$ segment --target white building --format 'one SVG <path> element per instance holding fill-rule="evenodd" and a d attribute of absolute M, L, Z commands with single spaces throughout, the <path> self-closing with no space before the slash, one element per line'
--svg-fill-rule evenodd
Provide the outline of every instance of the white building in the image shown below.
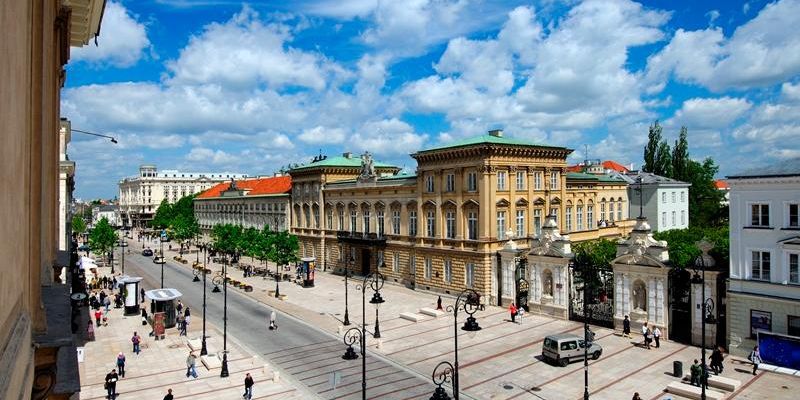
<path fill-rule="evenodd" d="M 98 205 L 92 207 L 92 226 L 96 226 L 97 223 L 104 218 L 106 218 L 112 227 L 121 226 L 121 220 L 119 210 L 119 206 L 115 205 Z"/>
<path fill-rule="evenodd" d="M 292 181 L 290 176 L 275 176 L 275 177 L 241 180 L 230 183 L 220 183 L 201 193 L 194 200 L 195 215 L 202 231 L 207 234 L 215 225 L 228 223 L 261 229 L 266 225 L 273 231 L 287 231 L 291 209 L 290 205 Z"/>
<path fill-rule="evenodd" d="M 220 182 L 246 178 L 247 174 L 225 172 L 217 173 L 182 172 L 177 170 L 166 170 L 158 171 L 155 165 L 142 165 L 139 169 L 139 175 L 135 177 L 124 178 L 119 183 L 119 201 L 121 218 L 123 226 L 131 226 L 144 227 L 152 219 L 160 203 L 165 199 L 170 203 L 174 203 L 182 197 L 201 192 Z"/>
<path fill-rule="evenodd" d="M 69 121 L 62 118 L 60 123 L 59 134 L 59 183 L 58 196 L 59 206 L 58 215 L 59 219 L 58 230 L 58 250 L 64 252 L 68 252 L 70 243 L 72 212 L 71 207 L 73 200 L 72 196 L 74 187 L 75 161 L 70 161 L 66 153 L 67 146 L 71 139 L 71 125 Z"/>
<path fill-rule="evenodd" d="M 629 218 L 634 219 L 639 217 L 640 211 L 649 222 L 654 232 L 676 229 L 684 229 L 689 227 L 688 198 L 690 184 L 650 173 L 638 171 L 632 171 L 627 173 L 619 173 L 615 174 L 628 182 Z M 641 196 L 638 192 L 641 187 Z"/>
<path fill-rule="evenodd" d="M 728 291 L 728 318 L 729 346 L 732 354 L 747 355 L 755 344 L 756 332 L 760 330 L 800 337 L 800 158 L 774 166 L 755 169 L 727 178 L 730 189 L 730 275 Z"/>

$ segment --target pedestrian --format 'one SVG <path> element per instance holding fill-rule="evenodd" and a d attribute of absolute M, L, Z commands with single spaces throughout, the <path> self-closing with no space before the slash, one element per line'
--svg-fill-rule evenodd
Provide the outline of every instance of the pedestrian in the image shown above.
<path fill-rule="evenodd" d="M 643 337 L 643 343 L 642 343 L 644 347 L 648 347 L 647 337 L 648 329 L 648 323 L 649 322 L 645 321 L 641 328 L 641 330 Z"/>
<path fill-rule="evenodd" d="M 137 356 L 140 352 L 140 350 L 141 338 L 135 330 L 134 332 L 131 341 L 133 345 L 133 351 Z"/>
<path fill-rule="evenodd" d="M 145 292 L 144 288 L 140 288 L 141 303 L 145 303 Z"/>
<path fill-rule="evenodd" d="M 115 369 L 112 369 L 110 373 L 107 374 L 105 378 L 104 385 L 107 391 L 107 399 L 114 399 L 116 396 L 116 382 L 118 381 L 119 377 Z"/>
<path fill-rule="evenodd" d="M 521 324 L 523 320 L 523 317 L 525 313 L 525 311 L 524 307 L 520 306 L 517 311 L 518 315 L 518 323 Z"/>
<path fill-rule="evenodd" d="M 630 323 L 629 316 L 625 314 L 623 322 L 623 337 L 626 337 L 631 338 L 630 328 Z"/>
<path fill-rule="evenodd" d="M 116 361 L 120 377 L 124 378 L 125 374 L 125 368 L 126 358 L 123 352 L 119 352 L 118 356 Z"/>
<path fill-rule="evenodd" d="M 197 374 L 195 366 L 196 364 L 196 357 L 193 353 L 191 350 L 188 355 L 186 361 L 187 368 L 186 377 L 192 376 L 193 378 L 197 378 Z"/>
<path fill-rule="evenodd" d="M 509 307 L 509 311 L 512 323 L 516 323 L 517 308 L 516 307 L 513 301 L 510 305 Z"/>
<path fill-rule="evenodd" d="M 753 363 L 753 369 L 752 374 L 756 376 L 759 365 L 762 361 L 760 354 L 758 345 L 756 345 L 753 350 L 748 357 L 748 360 Z"/>
<path fill-rule="evenodd" d="M 91 320 L 89 322 L 88 320 L 87 333 L 87 340 L 91 341 L 95 341 L 94 326 Z"/>
<path fill-rule="evenodd" d="M 186 336 L 187 334 L 188 328 L 190 324 L 191 318 L 189 307 L 187 306 L 185 309 L 184 313 L 183 330 L 183 335 Z"/>
<path fill-rule="evenodd" d="M 709 369 L 709 367 L 707 364 L 703 363 L 701 366 L 701 386 L 705 388 L 708 388 Z"/>
<path fill-rule="evenodd" d="M 661 332 L 659 328 L 657 326 L 653 325 L 653 336 L 655 340 L 655 346 L 656 348 L 660 348 L 660 340 Z"/>
<path fill-rule="evenodd" d="M 172 389 L 170 388 L 167 393 L 163 398 L 163 400 L 174 400 L 173 394 L 172 393 Z"/>
<path fill-rule="evenodd" d="M 104 290 L 100 290 L 98 297 L 99 299 L 100 304 L 103 305 L 105 302 L 106 294 Z"/>
<path fill-rule="evenodd" d="M 147 325 L 147 312 L 145 308 L 141 308 L 141 321 L 143 326 Z"/>
<path fill-rule="evenodd" d="M 177 314 L 177 327 L 179 331 L 179 336 L 181 336 L 185 335 L 184 322 L 184 318 L 182 313 Z"/>
<path fill-rule="evenodd" d="M 442 300 L 441 296 L 438 296 L 437 303 L 437 310 L 443 310 L 442 304 Z"/>
<path fill-rule="evenodd" d="M 270 314 L 269 326 L 269 330 L 275 330 L 277 329 L 276 320 L 276 313 L 274 309 L 273 309 Z"/>
<path fill-rule="evenodd" d="M 110 296 L 105 296 L 103 302 L 104 302 L 105 312 L 108 313 L 111 304 L 111 300 Z"/>
<path fill-rule="evenodd" d="M 697 359 L 695 359 L 693 364 L 690 368 L 690 384 L 696 386 L 700 386 L 700 375 L 702 371 L 702 369 Z"/>
<path fill-rule="evenodd" d="M 97 327 L 100 327 L 101 325 L 102 316 L 102 312 L 98 309 L 97 309 L 94 314 L 96 322 Z"/>
<path fill-rule="evenodd" d="M 709 358 L 711 362 L 710 361 L 710 366 L 713 372 L 717 375 L 721 374 L 724 368 L 723 365 L 724 356 L 723 355 L 721 346 L 717 346 L 713 351 Z"/>
<path fill-rule="evenodd" d="M 183 305 L 181 301 L 182 300 L 178 300 L 176 307 L 175 307 L 178 314 L 181 314 L 183 310 Z"/>
<path fill-rule="evenodd" d="M 631 400 L 642 400 L 642 398 L 641 398 L 639 393 L 637 392 L 635 392 Z"/>
<path fill-rule="evenodd" d="M 252 393 L 254 384 L 254 380 L 253 379 L 249 373 L 247 373 L 244 381 L 245 391 L 243 395 L 244 399 L 248 400 L 252 399 Z"/>

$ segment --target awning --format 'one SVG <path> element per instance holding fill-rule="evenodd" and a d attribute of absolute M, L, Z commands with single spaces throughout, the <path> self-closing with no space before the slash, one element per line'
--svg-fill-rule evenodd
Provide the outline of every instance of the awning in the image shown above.
<path fill-rule="evenodd" d="M 160 288 L 162 289 L 157 289 L 146 291 L 145 295 L 148 299 L 156 301 L 167 301 L 176 299 L 182 296 L 182 293 L 176 289 L 170 288 Z"/>
<path fill-rule="evenodd" d="M 125 275 L 124 276 L 118 277 L 117 280 L 118 282 L 123 284 L 132 283 L 136 283 L 142 281 L 143 277 L 133 277 Z M 180 292 L 178 295 L 180 296 Z"/>

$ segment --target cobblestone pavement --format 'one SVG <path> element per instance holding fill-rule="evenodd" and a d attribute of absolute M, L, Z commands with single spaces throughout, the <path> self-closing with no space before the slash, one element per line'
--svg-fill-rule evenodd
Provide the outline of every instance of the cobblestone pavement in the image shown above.
<path fill-rule="evenodd" d="M 527 314 L 521 324 L 511 324 L 504 308 L 489 306 L 475 315 L 483 329 L 473 336 L 459 330 L 459 357 L 462 398 L 489 399 L 580 399 L 583 393 L 583 364 L 579 361 L 563 368 L 544 363 L 540 358 L 542 342 L 547 335 L 557 333 L 582 333 L 582 323 Z M 677 380 L 671 374 L 674 361 L 683 361 L 685 374 L 693 359 L 700 356 L 699 348 L 663 340 L 660 349 L 647 350 L 638 346 L 639 338 L 622 338 L 609 329 L 594 327 L 598 343 L 605 349 L 600 359 L 589 362 L 589 388 L 592 399 L 628 399 L 637 391 L 646 399 L 681 399 L 681 397 L 662 392 L 668 384 Z M 381 292 L 386 301 L 380 308 L 381 341 L 371 340 L 370 348 L 424 376 L 429 376 L 440 361 L 453 361 L 453 316 L 428 317 L 417 323 L 399 318 L 400 313 L 409 312 L 417 313 L 421 307 L 435 308 L 438 294 L 412 290 L 388 282 Z M 305 288 L 290 282 L 280 282 L 280 292 L 288 297 L 282 301 L 267 295 L 276 285 L 272 278 L 253 277 L 243 278 L 241 270 L 230 268 L 229 275 L 254 286 L 253 296 L 263 303 L 307 321 L 330 332 L 339 332 L 344 309 L 344 278 L 320 271 L 316 275 L 316 287 Z M 800 386 L 800 378 L 763 371 L 756 378 L 750 374 L 748 361 L 727 357 L 723 376 L 740 380 L 742 385 L 738 392 L 730 393 L 728 398 L 751 399 L 781 399 Z M 349 279 L 349 319 L 354 325 L 361 322 L 361 292 L 354 290 L 359 278 Z M 431 383 L 426 393 L 407 397 L 388 392 L 373 398 L 429 398 L 435 386 Z M 367 328 L 372 331 L 376 312 L 367 304 Z M 444 306 L 454 303 L 452 296 L 443 296 Z M 461 313 L 458 320 L 459 328 L 466 316 Z M 212 262 L 209 267 L 215 271 L 221 268 Z M 266 354 L 265 358 L 278 357 L 282 354 Z M 291 350 L 282 355 L 291 358 Z"/>

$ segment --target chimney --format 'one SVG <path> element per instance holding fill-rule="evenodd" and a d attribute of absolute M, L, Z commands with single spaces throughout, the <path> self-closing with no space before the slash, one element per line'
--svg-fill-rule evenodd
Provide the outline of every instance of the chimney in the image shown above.
<path fill-rule="evenodd" d="M 344 157 L 348 159 L 352 158 L 352 153 L 350 152 L 345 152 L 341 155 Z"/>
<path fill-rule="evenodd" d="M 488 133 L 490 136 L 499 137 L 497 138 L 503 137 L 503 130 L 501 129 L 492 129 L 494 130 L 489 130 Z"/>

